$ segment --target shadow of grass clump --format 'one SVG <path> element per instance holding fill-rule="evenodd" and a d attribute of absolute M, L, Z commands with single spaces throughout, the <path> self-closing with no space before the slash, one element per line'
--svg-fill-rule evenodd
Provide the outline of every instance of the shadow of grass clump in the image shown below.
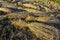
<path fill-rule="evenodd" d="M 31 32 L 28 28 L 22 28 L 24 29 L 18 28 L 16 28 L 12 26 L 5 26 L 7 27 L 2 29 L 4 30 L 0 30 L 1 31 L 0 35 L 1 33 L 0 40 L 27 40 L 25 39 L 30 40 L 39 40 L 37 39 L 41 40 L 39 38 L 35 38 L 37 37 L 33 34 Z"/>

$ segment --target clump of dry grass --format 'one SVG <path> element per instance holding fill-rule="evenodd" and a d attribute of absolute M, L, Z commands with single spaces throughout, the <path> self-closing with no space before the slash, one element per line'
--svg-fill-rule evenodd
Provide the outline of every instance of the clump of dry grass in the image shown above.
<path fill-rule="evenodd" d="M 55 40 L 53 39 L 57 40 L 58 39 L 59 40 L 59 37 L 58 34 L 59 36 L 58 32 L 59 34 L 58 29 L 54 28 L 53 26 L 49 26 L 47 25 L 34 22 L 35 23 L 27 23 L 23 21 L 19 21 L 21 20 L 17 21 L 12 21 L 12 24 L 15 25 L 16 25 L 23 28 L 24 27 L 28 27 L 32 32 L 34 34 L 39 38 L 41 38 L 41 40 Z M 18 23 L 17 24 L 17 22 L 18 22 Z"/>
<path fill-rule="evenodd" d="M 9 13 L 10 12 L 12 11 L 7 8 L 1 8 L 0 6 L 0 11 L 7 12 Z"/>

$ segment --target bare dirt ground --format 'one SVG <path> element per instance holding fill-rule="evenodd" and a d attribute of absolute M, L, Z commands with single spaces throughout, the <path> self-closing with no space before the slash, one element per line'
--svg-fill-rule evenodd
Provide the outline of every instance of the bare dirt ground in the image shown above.
<path fill-rule="evenodd" d="M 60 4 L 52 1 L 44 0 L 0 0 L 0 40 L 60 40 Z"/>

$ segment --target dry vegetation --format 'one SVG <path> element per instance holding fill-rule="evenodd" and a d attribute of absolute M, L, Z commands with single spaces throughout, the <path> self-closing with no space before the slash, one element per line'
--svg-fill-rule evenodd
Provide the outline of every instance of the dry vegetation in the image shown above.
<path fill-rule="evenodd" d="M 60 4 L 52 1 L 44 0 L 19 0 L 21 1 L 17 0 L 2 0 L 4 1 L 0 0 L 0 40 L 60 40 Z"/>

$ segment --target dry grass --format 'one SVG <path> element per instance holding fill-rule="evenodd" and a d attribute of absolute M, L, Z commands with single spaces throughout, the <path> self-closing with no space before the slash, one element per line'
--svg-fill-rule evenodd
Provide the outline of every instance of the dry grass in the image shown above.
<path fill-rule="evenodd" d="M 0 33 L 1 37 L 0 35 L 0 40 L 60 40 L 60 33 L 59 35 L 60 31 L 60 27 L 59 29 L 60 25 L 60 13 L 59 15 L 60 11 L 59 13 L 60 9 L 60 5 L 57 3 L 46 0 L 24 0 L 20 1 L 10 0 L 6 0 L 1 2 L 0 13 Z"/>

